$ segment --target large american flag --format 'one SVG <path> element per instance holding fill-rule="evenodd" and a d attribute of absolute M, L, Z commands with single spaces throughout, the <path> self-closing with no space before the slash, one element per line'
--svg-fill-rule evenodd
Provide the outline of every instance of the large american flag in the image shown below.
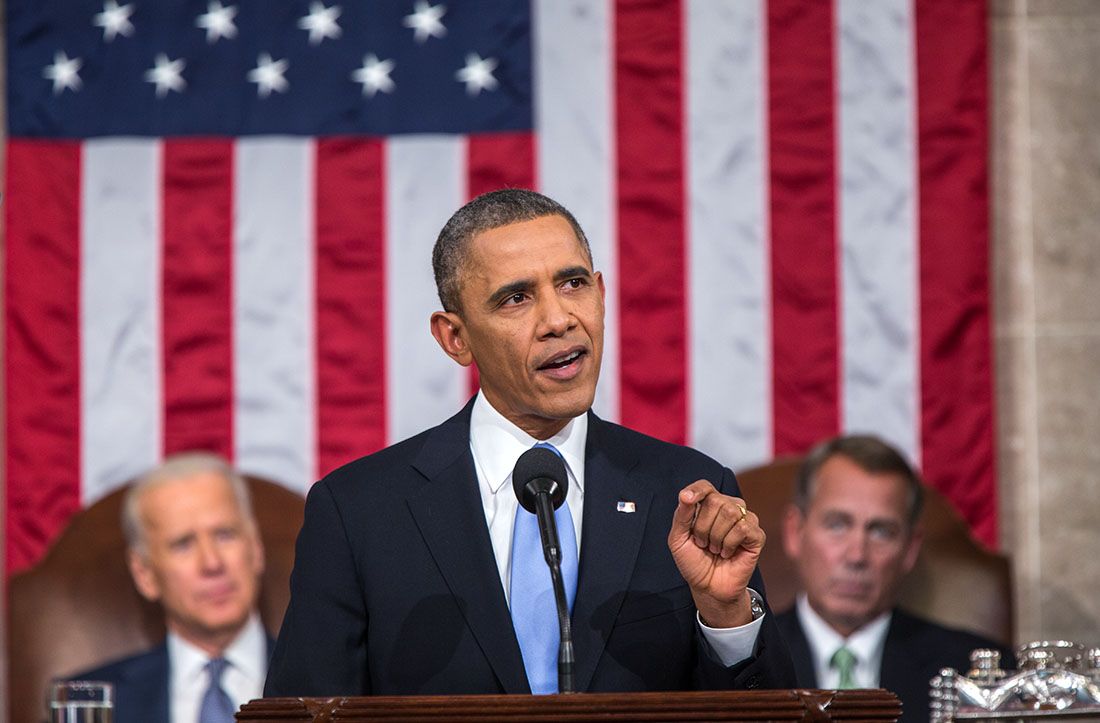
<path fill-rule="evenodd" d="M 597 413 L 663 438 L 696 446 L 736 469 L 795 452 L 842 430 L 877 432 L 898 445 L 956 502 L 982 540 L 995 541 L 996 519 L 988 275 L 986 6 L 981 0 L 208 0 L 7 0 L 8 124 L 5 207 L 6 556 L 9 574 L 36 561 L 70 516 L 174 451 L 206 447 L 228 455 L 243 469 L 304 491 L 320 474 L 444 419 L 467 400 L 477 381 L 437 349 L 427 324 L 436 306 L 429 251 L 447 216 L 472 195 L 501 186 L 534 186 L 571 207 L 587 231 L 607 281 L 608 328 Z"/>

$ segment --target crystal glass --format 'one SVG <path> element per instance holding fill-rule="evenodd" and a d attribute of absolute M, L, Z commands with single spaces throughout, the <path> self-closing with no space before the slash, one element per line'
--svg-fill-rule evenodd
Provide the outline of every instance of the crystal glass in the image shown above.
<path fill-rule="evenodd" d="M 95 681 L 69 681 L 65 682 L 55 682 L 50 685 L 48 693 L 49 723 L 112 723 L 113 715 L 113 687 L 110 683 Z"/>

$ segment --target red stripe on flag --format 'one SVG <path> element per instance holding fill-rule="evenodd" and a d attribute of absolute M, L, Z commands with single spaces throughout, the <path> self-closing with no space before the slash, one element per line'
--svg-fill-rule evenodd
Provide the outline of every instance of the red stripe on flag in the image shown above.
<path fill-rule="evenodd" d="M 379 450 L 386 445 L 386 379 L 385 176 L 385 149 L 382 140 L 331 139 L 318 141 L 316 172 L 316 326 L 318 474 L 322 475 L 359 456 Z"/>
<path fill-rule="evenodd" d="M 6 511 L 6 571 L 10 575 L 36 562 L 73 513 L 80 508 L 81 455 L 80 450 L 80 213 L 81 150 L 79 143 L 12 140 L 7 145 L 5 216 L 6 227 L 5 262 Z"/>
<path fill-rule="evenodd" d="M 536 175 L 534 137 L 528 132 L 484 134 L 470 136 L 467 143 L 468 183 L 468 199 L 483 193 L 503 188 L 534 188 Z"/>
<path fill-rule="evenodd" d="M 771 0 L 768 4 L 768 63 L 773 366 L 774 454 L 802 453 L 818 440 L 836 434 L 839 428 L 839 343 L 836 239 L 834 82 L 833 8 L 829 2 L 808 3 L 801 0 Z"/>
<path fill-rule="evenodd" d="M 685 221 L 683 163 L 684 141 L 682 61 L 683 18 L 680 1 L 620 2 L 616 2 L 615 45 L 618 217 L 619 236 L 618 275 L 620 293 L 621 417 L 623 424 L 671 442 L 686 442 L 687 410 Z"/>
<path fill-rule="evenodd" d="M 985 1 L 981 0 L 917 0 L 916 5 L 920 230 L 922 467 L 927 480 L 955 502 L 979 539 L 993 546 L 997 539 L 997 502 L 994 463 L 993 375 L 990 330 L 988 191 L 988 81 Z"/>
<path fill-rule="evenodd" d="M 534 189 L 536 182 L 535 147 L 533 134 L 527 132 L 480 134 L 468 137 L 467 146 L 467 199 L 471 199 L 483 193 L 504 188 L 521 188 Z M 471 395 L 477 392 L 480 383 L 476 364 L 470 366 L 469 387 Z"/>
<path fill-rule="evenodd" d="M 163 217 L 163 319 L 165 454 L 192 449 L 208 449 L 231 458 L 233 453 L 232 258 L 233 218 L 233 143 L 220 140 L 170 140 L 164 142 Z"/>

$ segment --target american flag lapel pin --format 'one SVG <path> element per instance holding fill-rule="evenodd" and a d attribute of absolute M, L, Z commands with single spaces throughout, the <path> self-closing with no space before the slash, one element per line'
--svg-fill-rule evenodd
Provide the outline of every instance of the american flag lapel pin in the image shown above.
<path fill-rule="evenodd" d="M 617 512 L 624 513 L 634 513 L 636 510 L 636 503 L 631 501 L 618 500 L 616 508 Z"/>

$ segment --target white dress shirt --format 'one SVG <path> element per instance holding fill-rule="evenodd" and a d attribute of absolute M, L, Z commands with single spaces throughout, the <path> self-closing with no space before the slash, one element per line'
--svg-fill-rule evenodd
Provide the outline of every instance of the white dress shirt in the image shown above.
<path fill-rule="evenodd" d="M 581 543 L 585 480 L 585 452 L 589 418 L 583 414 L 569 421 L 561 431 L 548 440 L 538 440 L 528 435 L 498 412 L 479 392 L 473 406 L 470 425 L 470 441 L 482 502 L 500 578 L 506 598 L 510 604 L 510 562 L 514 521 L 518 503 L 511 484 L 511 475 L 519 456 L 540 441 L 553 445 L 561 454 L 566 464 L 568 479 L 567 501 L 574 524 L 579 552 Z M 752 656 L 763 618 L 759 618 L 743 626 L 726 629 L 709 628 L 698 621 L 715 657 L 728 667 Z"/>
<path fill-rule="evenodd" d="M 236 638 L 222 655 L 228 662 L 221 679 L 221 686 L 238 710 L 243 704 L 262 696 L 267 664 L 267 641 L 265 632 L 258 616 L 254 613 Z M 170 676 L 169 685 L 169 710 L 171 723 L 197 723 L 202 699 L 209 685 L 209 676 L 206 666 L 210 659 L 206 653 L 174 633 L 169 633 L 167 637 Z"/>
<path fill-rule="evenodd" d="M 835 689 L 839 684 L 839 671 L 830 665 L 831 658 L 840 646 L 845 646 L 857 657 L 852 676 L 858 688 L 880 688 L 880 672 L 886 636 L 892 615 L 890 611 L 885 612 L 846 638 L 838 633 L 812 609 L 805 594 L 800 594 L 796 601 L 796 612 L 807 638 L 817 678 L 818 686 L 823 689 Z"/>

